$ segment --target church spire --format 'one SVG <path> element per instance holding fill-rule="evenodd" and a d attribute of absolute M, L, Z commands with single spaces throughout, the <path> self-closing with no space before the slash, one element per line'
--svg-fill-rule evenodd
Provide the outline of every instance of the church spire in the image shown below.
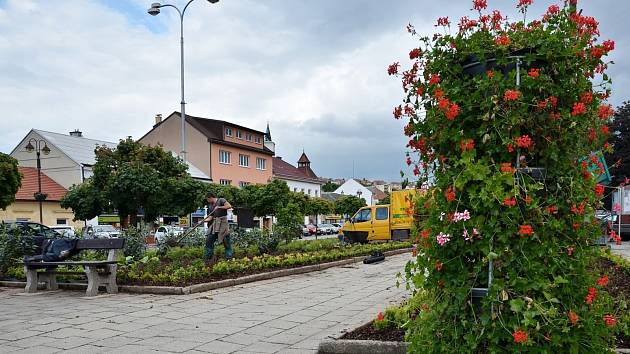
<path fill-rule="evenodd" d="M 272 141 L 272 138 L 270 132 L 269 122 L 267 122 L 266 133 L 265 131 L 264 140 L 267 141 Z"/>

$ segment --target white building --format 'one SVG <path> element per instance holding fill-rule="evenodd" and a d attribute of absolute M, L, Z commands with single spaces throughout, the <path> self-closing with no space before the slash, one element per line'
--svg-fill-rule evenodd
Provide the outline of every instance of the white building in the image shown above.
<path fill-rule="evenodd" d="M 345 195 L 351 195 L 359 197 L 365 200 L 367 205 L 373 205 L 377 202 L 374 198 L 373 192 L 368 188 L 364 186 L 357 181 L 353 179 L 349 179 L 342 185 L 333 192 L 335 193 Z"/>
<path fill-rule="evenodd" d="M 41 153 L 41 168 L 44 173 L 57 183 L 67 189 L 74 185 L 80 184 L 92 175 L 92 166 L 96 163 L 95 148 L 99 146 L 105 146 L 112 149 L 116 148 L 118 143 L 85 138 L 81 131 L 75 130 L 68 134 L 64 134 L 32 129 L 9 154 L 17 160 L 20 167 L 37 167 L 36 152 L 27 152 L 26 147 L 30 141 L 40 141 L 41 149 L 45 144 L 51 151 L 47 154 Z M 188 164 L 190 173 L 193 178 L 203 181 L 210 181 L 209 177 L 193 165 Z"/>
<path fill-rule="evenodd" d="M 298 168 L 285 161 L 280 157 L 273 157 L 273 178 L 284 181 L 286 182 L 292 192 L 300 192 L 312 197 L 321 197 L 321 188 L 323 181 L 317 177 L 317 176 L 310 167 L 310 161 L 304 151 L 298 161 Z M 308 216 L 305 219 L 305 223 L 314 222 L 319 223 L 319 221 L 312 220 L 312 222 Z"/>

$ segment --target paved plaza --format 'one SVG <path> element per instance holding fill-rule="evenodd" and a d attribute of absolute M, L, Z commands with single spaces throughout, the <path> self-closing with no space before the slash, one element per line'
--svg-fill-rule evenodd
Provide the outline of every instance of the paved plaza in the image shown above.
<path fill-rule="evenodd" d="M 86 298 L 82 292 L 61 291 L 24 294 L 21 289 L 0 288 L 0 353 L 50 353 L 66 350 L 78 353 L 132 353 L 155 352 L 220 353 L 314 353 L 322 338 L 338 335 L 344 330 L 353 328 L 368 321 L 390 304 L 399 302 L 409 294 L 402 285 L 397 289 L 395 275 L 403 270 L 404 263 L 411 258 L 410 254 L 389 257 L 382 263 L 369 265 L 357 264 L 329 269 L 324 271 L 280 278 L 196 294 L 175 296 L 118 294 Z"/>

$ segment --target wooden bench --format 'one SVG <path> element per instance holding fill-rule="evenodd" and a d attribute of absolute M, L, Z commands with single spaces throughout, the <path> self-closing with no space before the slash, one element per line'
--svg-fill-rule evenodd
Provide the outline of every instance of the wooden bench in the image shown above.
<path fill-rule="evenodd" d="M 95 239 L 79 240 L 76 245 L 77 250 L 109 250 L 107 260 L 101 261 L 71 261 L 49 262 L 39 261 L 23 263 L 27 281 L 25 289 L 25 293 L 36 293 L 39 282 L 45 282 L 47 290 L 57 290 L 58 286 L 56 278 L 58 274 L 78 274 L 75 272 L 57 272 L 58 266 L 82 266 L 88 281 L 86 296 L 94 296 L 98 294 L 99 286 L 103 285 L 106 287 L 107 293 L 114 294 L 118 292 L 118 288 L 116 282 L 117 260 L 119 251 L 124 247 L 125 240 L 120 238 L 114 238 L 110 239 Z"/>

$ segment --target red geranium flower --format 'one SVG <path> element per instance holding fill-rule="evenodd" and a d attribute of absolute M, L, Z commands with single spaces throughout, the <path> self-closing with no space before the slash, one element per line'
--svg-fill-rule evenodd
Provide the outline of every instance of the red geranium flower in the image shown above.
<path fill-rule="evenodd" d="M 608 52 L 614 50 L 615 46 L 615 42 L 612 40 L 607 40 L 603 42 L 603 48 Z"/>
<path fill-rule="evenodd" d="M 500 168 L 501 172 L 508 173 L 513 173 L 514 171 L 514 170 L 511 165 L 511 163 L 501 163 L 501 167 Z"/>
<path fill-rule="evenodd" d="M 439 17 L 437 21 L 437 26 L 449 26 L 450 24 L 449 18 L 447 17 Z"/>
<path fill-rule="evenodd" d="M 398 62 L 394 62 L 394 63 L 388 66 L 388 74 L 390 75 L 394 75 L 398 73 L 398 69 L 400 65 Z"/>
<path fill-rule="evenodd" d="M 607 285 L 609 281 L 609 277 L 606 275 L 604 275 L 597 280 L 597 285 L 601 286 L 603 287 Z"/>
<path fill-rule="evenodd" d="M 488 78 L 492 79 L 493 78 L 495 74 L 494 71 L 490 70 L 489 69 L 486 73 Z"/>
<path fill-rule="evenodd" d="M 455 192 L 452 187 L 449 187 L 445 193 L 445 196 L 448 202 L 451 202 L 455 200 L 456 196 Z"/>
<path fill-rule="evenodd" d="M 578 315 L 574 312 L 573 311 L 569 311 L 568 313 L 568 317 L 571 324 L 574 325 L 578 323 L 579 319 Z"/>
<path fill-rule="evenodd" d="M 430 230 L 429 230 L 426 229 L 421 231 L 421 237 L 425 239 L 429 238 L 430 234 Z"/>
<path fill-rule="evenodd" d="M 547 210 L 550 214 L 555 214 L 559 211 L 558 210 L 557 206 L 553 205 L 552 205 L 548 207 Z"/>
<path fill-rule="evenodd" d="M 586 112 L 586 108 L 585 104 L 581 102 L 576 102 L 578 103 L 574 103 L 573 108 L 571 114 L 572 116 L 576 116 L 582 114 Z"/>
<path fill-rule="evenodd" d="M 399 119 L 402 115 L 402 108 L 399 104 L 399 106 L 395 107 L 393 112 L 394 118 Z"/>
<path fill-rule="evenodd" d="M 438 107 L 443 110 L 447 110 L 450 105 L 450 101 L 448 99 L 444 98 L 440 98 L 438 101 Z"/>
<path fill-rule="evenodd" d="M 508 36 L 506 35 L 500 35 L 495 38 L 495 43 L 500 46 L 506 46 L 510 44 L 510 40 Z"/>
<path fill-rule="evenodd" d="M 580 95 L 580 102 L 584 103 L 585 104 L 589 104 L 592 102 L 593 98 L 593 94 L 590 92 L 585 92 Z"/>
<path fill-rule="evenodd" d="M 464 140 L 460 141 L 460 147 L 462 151 L 469 151 L 473 150 L 475 146 L 474 141 L 473 139 L 462 139 Z"/>
<path fill-rule="evenodd" d="M 528 338 L 528 334 L 522 330 L 516 330 L 512 335 L 514 339 L 514 342 L 519 344 L 527 342 Z"/>
<path fill-rule="evenodd" d="M 531 68 L 528 73 L 529 76 L 533 78 L 538 78 L 540 74 L 540 69 L 532 68 Z"/>
<path fill-rule="evenodd" d="M 410 157 L 407 157 L 406 161 L 407 165 L 411 165 L 412 163 L 412 161 Z"/>
<path fill-rule="evenodd" d="M 456 103 L 452 103 L 446 113 L 446 118 L 451 121 L 455 119 L 459 113 L 460 112 L 460 108 L 459 107 Z"/>
<path fill-rule="evenodd" d="M 518 100 L 521 94 L 518 90 L 506 90 L 504 94 L 504 100 L 509 101 L 513 101 Z"/>
<path fill-rule="evenodd" d="M 436 88 L 434 91 L 433 96 L 438 99 L 443 97 L 444 95 L 444 91 L 440 88 Z"/>
<path fill-rule="evenodd" d="M 556 4 L 549 6 L 549 7 L 547 11 L 547 15 L 552 16 L 550 15 L 554 15 L 558 13 L 559 13 L 560 9 L 561 8 L 557 5 Z"/>
<path fill-rule="evenodd" d="M 480 11 L 487 8 L 487 0 L 473 0 L 473 8 L 478 11 Z"/>
<path fill-rule="evenodd" d="M 512 144 L 510 143 L 507 144 L 507 149 L 509 153 L 510 153 L 514 152 L 514 148 Z"/>
<path fill-rule="evenodd" d="M 384 320 L 384 316 L 382 312 L 379 312 L 377 315 L 377 319 L 378 321 L 382 321 Z"/>
<path fill-rule="evenodd" d="M 597 289 L 593 287 L 589 287 L 587 295 L 585 299 L 585 303 L 591 305 L 596 298 L 597 296 Z"/>
<path fill-rule="evenodd" d="M 594 189 L 596 195 L 600 197 L 603 196 L 604 192 L 605 189 L 603 185 L 599 184 L 597 184 Z"/>
<path fill-rule="evenodd" d="M 601 105 L 598 109 L 598 115 L 600 119 L 604 120 L 609 118 L 614 114 L 614 110 L 611 105 Z"/>
<path fill-rule="evenodd" d="M 440 78 L 439 74 L 431 74 L 429 81 L 429 84 L 432 85 L 438 84 L 440 82 Z"/>
<path fill-rule="evenodd" d="M 531 235 L 533 235 L 534 231 L 531 225 L 520 225 L 519 228 L 519 234 L 523 237 Z"/>
<path fill-rule="evenodd" d="M 533 142 L 531 138 L 527 135 L 522 135 L 524 136 L 518 137 L 515 140 L 515 141 L 518 147 L 519 146 L 521 148 L 529 148 L 533 146 Z"/>
<path fill-rule="evenodd" d="M 418 48 L 414 48 L 414 49 L 410 51 L 409 56 L 411 60 L 415 59 L 421 56 L 421 50 Z"/>
<path fill-rule="evenodd" d="M 517 203 L 516 199 L 512 197 L 513 198 L 506 197 L 504 200 L 504 205 L 510 207 L 512 207 L 516 205 Z"/>
<path fill-rule="evenodd" d="M 605 135 L 607 135 L 611 132 L 610 131 L 608 126 L 602 126 L 600 129 L 601 133 Z"/>
<path fill-rule="evenodd" d="M 613 315 L 607 314 L 603 316 L 603 320 L 606 326 L 609 327 L 615 327 L 617 322 L 617 321 Z"/>
<path fill-rule="evenodd" d="M 572 247 L 568 247 L 567 250 L 567 254 L 568 256 L 572 256 L 574 252 L 574 248 Z"/>

